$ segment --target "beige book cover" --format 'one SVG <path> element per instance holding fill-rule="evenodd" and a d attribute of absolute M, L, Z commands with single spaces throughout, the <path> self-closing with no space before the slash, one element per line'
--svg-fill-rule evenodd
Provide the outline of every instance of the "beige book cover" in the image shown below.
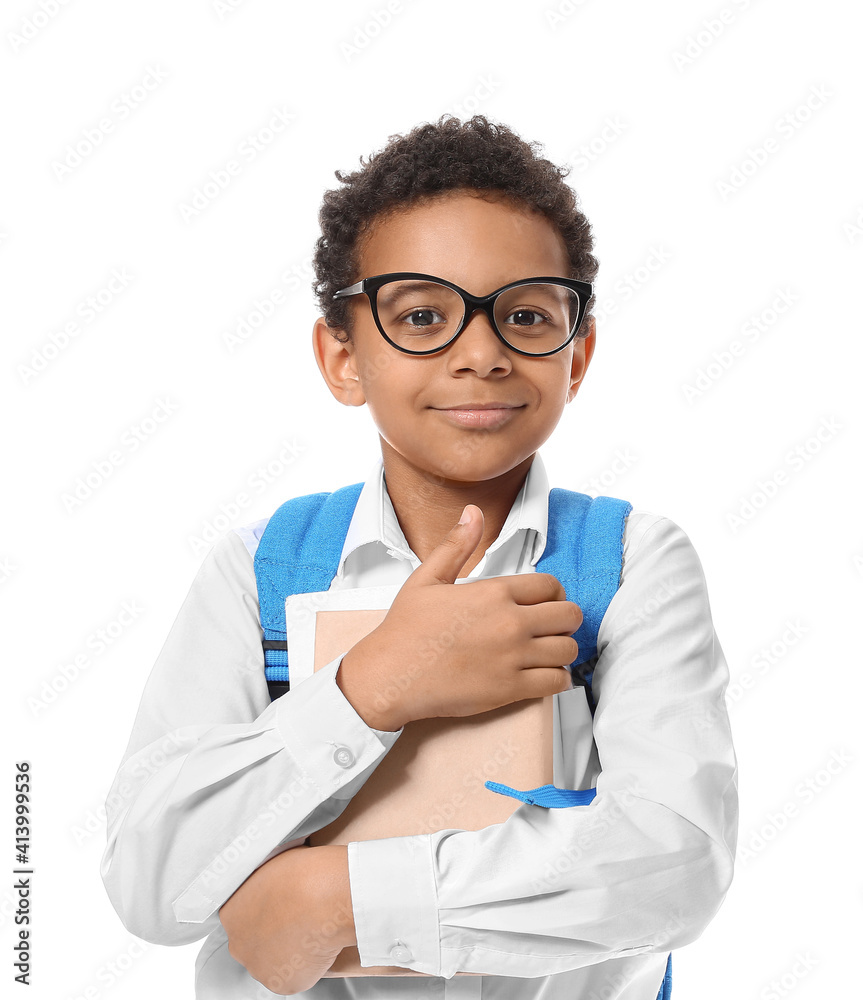
<path fill-rule="evenodd" d="M 553 781 L 553 696 L 513 703 L 475 716 L 421 719 L 406 724 L 401 735 L 336 821 L 309 836 L 310 847 L 427 833 L 448 829 L 476 830 L 505 821 L 521 804 L 520 800 L 491 791 L 483 785 L 486 780 L 502 782 L 516 789 L 530 789 Z M 349 649 L 382 622 L 398 587 L 291 596 L 286 603 L 289 651 L 305 653 L 306 663 L 289 652 L 292 685 L 310 673 L 308 659 L 311 652 L 311 670 L 318 670 Z M 345 947 L 325 977 L 426 975 L 398 966 L 361 967 L 357 946 Z"/>

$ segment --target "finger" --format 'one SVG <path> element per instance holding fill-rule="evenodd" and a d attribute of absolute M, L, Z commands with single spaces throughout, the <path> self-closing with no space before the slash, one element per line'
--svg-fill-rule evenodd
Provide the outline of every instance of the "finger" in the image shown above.
<path fill-rule="evenodd" d="M 521 673 L 519 683 L 521 689 L 524 693 L 521 698 L 525 699 L 545 697 L 550 694 L 561 693 L 572 688 L 572 677 L 568 668 L 560 666 L 538 666 L 524 669 Z"/>
<path fill-rule="evenodd" d="M 456 523 L 420 565 L 413 572 L 406 583 L 411 587 L 423 584 L 453 584 L 466 563 L 474 552 L 482 537 L 484 518 L 481 508 L 473 504 L 467 504 L 462 515 L 468 517 L 468 521 Z"/>
<path fill-rule="evenodd" d="M 554 575 L 547 573 L 524 573 L 493 578 L 504 583 L 511 598 L 518 604 L 536 604 L 544 602 L 566 600 L 566 591 L 561 582 Z"/>
<path fill-rule="evenodd" d="M 533 637 L 562 635 L 566 636 L 574 634 L 582 625 L 583 615 L 581 608 L 573 602 L 564 600 L 519 606 L 513 609 L 524 630 L 524 634 Z"/>
<path fill-rule="evenodd" d="M 531 638 L 528 642 L 526 656 L 523 661 L 527 660 L 528 666 L 521 669 L 530 669 L 534 667 L 547 667 L 568 665 L 575 661 L 578 655 L 578 642 L 569 635 L 548 635 Z"/>

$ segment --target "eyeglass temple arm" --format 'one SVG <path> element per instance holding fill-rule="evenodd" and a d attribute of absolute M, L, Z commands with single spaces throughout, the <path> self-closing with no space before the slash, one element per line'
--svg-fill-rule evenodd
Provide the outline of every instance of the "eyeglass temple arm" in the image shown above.
<path fill-rule="evenodd" d="M 352 285 L 333 293 L 333 298 L 345 297 L 363 292 L 364 279 Z"/>

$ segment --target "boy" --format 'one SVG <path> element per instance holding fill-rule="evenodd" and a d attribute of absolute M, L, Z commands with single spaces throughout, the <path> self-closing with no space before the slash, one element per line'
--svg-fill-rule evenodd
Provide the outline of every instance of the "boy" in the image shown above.
<path fill-rule="evenodd" d="M 696 939 L 718 910 L 732 878 L 737 831 L 736 763 L 724 701 L 728 671 L 713 629 L 702 567 L 685 533 L 667 518 L 633 509 L 624 523 L 622 579 L 602 622 L 593 679 L 594 725 L 566 666 L 576 658 L 581 612 L 552 575 L 535 572 L 548 529 L 548 482 L 538 452 L 583 382 L 596 342 L 588 285 L 597 274 L 590 229 L 560 171 L 509 130 L 477 116 L 465 123 L 449 117 L 399 137 L 325 196 L 315 262 L 322 310 L 312 335 L 317 364 L 334 397 L 347 406 L 368 405 L 380 434 L 381 456 L 360 494 L 331 589 L 402 584 L 382 626 L 295 688 L 270 703 L 265 681 L 252 558 L 266 521 L 228 533 L 207 556 L 149 679 L 126 753 L 109 797 L 108 842 L 101 870 L 111 900 L 129 930 L 151 942 L 182 945 L 208 935 L 195 966 L 198 998 L 297 996 L 317 997 L 657 998 L 670 951 Z M 450 829 L 426 835 L 311 848 L 303 840 L 338 816 L 413 718 L 467 715 L 553 694 L 561 744 L 555 755 L 556 786 L 597 789 L 589 808 L 519 807 L 507 821 L 476 832 Z M 364 966 L 401 966 L 427 977 L 321 978 L 347 945 L 357 945 Z M 457 613 L 472 625 L 430 663 L 415 653 L 446 630 Z M 464 304 L 504 288 L 490 311 Z M 552 279 L 540 289 L 507 287 L 536 276 Z M 393 684 L 413 664 L 409 685 Z"/>

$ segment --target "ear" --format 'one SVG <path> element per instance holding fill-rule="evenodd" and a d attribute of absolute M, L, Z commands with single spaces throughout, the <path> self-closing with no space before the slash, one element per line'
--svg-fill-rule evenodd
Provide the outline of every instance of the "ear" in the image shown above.
<path fill-rule="evenodd" d="M 334 397 L 345 406 L 361 406 L 366 402 L 355 365 L 354 346 L 351 342 L 343 343 L 336 339 L 333 333 L 335 329 L 328 326 L 324 317 L 320 317 L 314 322 L 312 339 L 316 361 L 326 383 Z"/>
<path fill-rule="evenodd" d="M 588 328 L 588 334 L 585 338 L 576 339 L 572 359 L 570 387 L 567 394 L 567 404 L 575 397 L 582 383 L 595 349 L 596 331 L 595 316 L 589 315 L 583 320 L 584 326 Z"/>

